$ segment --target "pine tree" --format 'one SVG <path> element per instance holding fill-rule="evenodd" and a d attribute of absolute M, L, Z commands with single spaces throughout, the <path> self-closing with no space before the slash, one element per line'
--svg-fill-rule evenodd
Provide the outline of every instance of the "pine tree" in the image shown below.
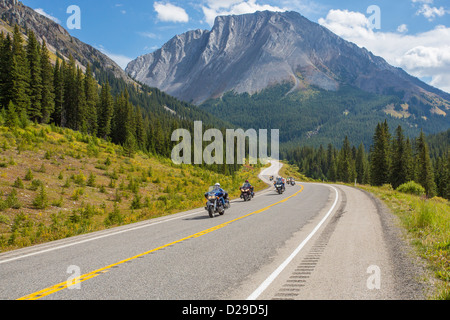
<path fill-rule="evenodd" d="M 389 148 L 389 133 L 388 128 L 386 120 L 385 123 L 377 125 L 373 140 L 374 140 L 373 145 L 371 149 L 370 156 L 370 174 L 371 184 L 376 186 L 380 186 L 384 184 L 389 182 L 390 163 L 389 159 L 390 155 Z"/>
<path fill-rule="evenodd" d="M 60 61 L 61 60 L 57 59 L 54 68 L 53 74 L 54 100 L 54 111 L 51 117 L 52 121 L 58 126 L 62 126 L 62 112 L 64 104 L 64 84 L 65 64 L 64 60 L 60 65 Z"/>
<path fill-rule="evenodd" d="M 138 109 L 136 110 L 135 119 L 135 126 L 136 130 L 135 133 L 137 145 L 140 150 L 145 150 L 147 142 L 146 141 L 147 139 L 144 125 L 144 121 L 142 116 L 142 112 Z"/>
<path fill-rule="evenodd" d="M 42 117 L 42 109 L 41 105 L 42 95 L 42 84 L 40 54 L 40 50 L 38 42 L 35 36 L 34 32 L 30 31 L 28 33 L 27 56 L 29 72 L 30 72 L 29 83 L 29 89 L 30 105 L 28 109 L 28 113 L 29 117 L 32 121 L 40 121 Z"/>
<path fill-rule="evenodd" d="M 77 125 L 77 102 L 78 98 L 76 96 L 76 66 L 75 61 L 72 55 L 70 55 L 69 60 L 67 64 L 64 69 L 64 100 L 63 107 L 61 115 L 61 127 L 67 127 L 72 129 L 76 129 Z"/>
<path fill-rule="evenodd" d="M 357 150 L 356 156 L 355 167 L 356 171 L 357 181 L 360 184 L 364 184 L 368 183 L 367 177 L 368 178 L 367 172 L 368 170 L 368 165 L 365 152 L 364 145 L 361 143 Z"/>
<path fill-rule="evenodd" d="M 75 125 L 74 129 L 80 131 L 84 133 L 88 133 L 88 113 L 86 103 L 85 87 L 84 80 L 84 76 L 81 68 L 77 67 L 76 77 L 75 82 L 75 111 L 76 109 L 75 118 Z"/>
<path fill-rule="evenodd" d="M 9 127 L 10 128 L 14 128 L 18 126 L 19 124 L 19 117 L 16 111 L 16 108 L 12 101 L 10 101 L 6 112 L 5 122 L 5 126 Z"/>
<path fill-rule="evenodd" d="M 111 94 L 111 88 L 108 81 L 102 87 L 100 97 L 100 101 L 98 109 L 98 136 L 105 139 L 111 134 L 112 121 L 114 110 L 114 102 L 113 98 Z"/>
<path fill-rule="evenodd" d="M 29 69 L 27 63 L 26 53 L 24 49 L 23 40 L 19 27 L 15 25 L 12 44 L 11 77 L 12 82 L 11 95 L 11 99 L 16 107 L 18 115 L 23 113 L 21 111 L 28 112 L 30 104 L 29 89 Z"/>
<path fill-rule="evenodd" d="M 436 187 L 434 179 L 434 175 L 428 148 L 423 131 L 421 131 L 420 135 L 417 139 L 416 146 L 416 160 L 418 171 L 418 177 L 417 182 L 422 185 L 425 189 L 428 197 L 433 197 L 436 192 Z"/>
<path fill-rule="evenodd" d="M 47 48 L 45 39 L 42 44 L 41 51 L 41 68 L 42 90 L 41 104 L 42 112 L 42 123 L 47 124 L 50 122 L 51 116 L 54 112 L 55 108 L 55 95 L 54 91 L 53 70 L 52 66 L 50 61 L 49 52 Z"/>
<path fill-rule="evenodd" d="M 395 189 L 399 186 L 409 181 L 408 178 L 410 177 L 411 157 L 411 151 L 409 150 L 405 140 L 402 127 L 398 126 L 395 137 L 392 143 L 392 161 L 390 177 L 390 181 L 393 188 Z"/>
<path fill-rule="evenodd" d="M 86 115 L 85 118 L 88 133 L 95 135 L 97 134 L 97 106 L 99 102 L 98 85 L 96 81 L 93 76 L 89 63 L 86 69 L 84 82 L 85 102 Z"/>
<path fill-rule="evenodd" d="M 355 169 L 355 164 L 353 159 L 352 150 L 349 143 L 348 136 L 346 136 L 344 142 L 343 146 L 339 154 L 337 166 L 338 179 L 342 182 L 347 183 L 353 182 L 355 178 L 356 174 Z"/>
<path fill-rule="evenodd" d="M 1 35 L 2 39 L 0 47 L 0 108 L 7 108 L 12 98 L 12 90 L 13 84 L 12 71 L 11 67 L 13 62 L 12 43 L 11 37 L 8 33 L 3 40 L 3 31 Z"/>

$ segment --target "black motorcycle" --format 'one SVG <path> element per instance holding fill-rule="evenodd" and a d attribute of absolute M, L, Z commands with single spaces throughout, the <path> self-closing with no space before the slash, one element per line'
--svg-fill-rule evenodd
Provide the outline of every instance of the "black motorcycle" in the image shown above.
<path fill-rule="evenodd" d="M 285 187 L 282 183 L 277 181 L 274 185 L 275 185 L 276 191 L 280 194 L 281 194 L 285 191 Z"/>
<path fill-rule="evenodd" d="M 253 198 L 253 194 L 251 188 L 249 187 L 243 186 L 240 188 L 241 194 L 240 198 L 244 200 L 245 201 L 249 201 Z"/>
<path fill-rule="evenodd" d="M 220 215 L 224 215 L 226 209 L 230 208 L 230 204 L 229 200 L 224 198 L 225 196 L 218 192 L 217 191 L 213 185 L 206 194 L 205 192 L 205 197 L 207 200 L 205 208 L 208 212 L 210 218 L 213 218 L 216 213 Z M 223 204 L 222 199 L 223 197 L 224 199 L 225 205 Z"/>

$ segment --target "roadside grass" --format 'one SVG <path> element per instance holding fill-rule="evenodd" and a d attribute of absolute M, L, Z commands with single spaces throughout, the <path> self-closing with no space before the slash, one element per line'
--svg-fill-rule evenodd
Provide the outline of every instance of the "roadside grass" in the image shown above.
<path fill-rule="evenodd" d="M 262 166 L 245 166 L 233 176 L 228 176 L 195 166 L 176 165 L 169 159 L 142 153 L 138 153 L 132 158 L 125 157 L 122 147 L 100 139 L 67 129 L 51 126 L 31 125 L 24 129 L 0 127 L 0 252 L 7 251 L 113 227 L 163 216 L 204 206 L 204 194 L 209 186 L 219 182 L 229 193 L 232 199 L 240 196 L 239 186 L 247 179 L 254 185 L 256 191 L 266 188 L 266 184 L 257 178 Z"/>
<path fill-rule="evenodd" d="M 297 181 L 306 182 L 314 182 L 314 180 L 310 178 L 309 178 L 304 175 L 300 173 L 298 167 L 294 165 L 288 164 L 284 161 L 282 161 L 283 165 L 279 173 L 280 176 L 285 178 L 292 177 Z"/>
<path fill-rule="evenodd" d="M 411 237 L 412 243 L 417 250 L 418 254 L 426 260 L 436 279 L 436 291 L 429 299 L 450 300 L 450 202 L 444 199 L 437 197 L 430 199 L 424 197 L 400 192 L 393 190 L 389 186 L 379 187 L 359 186 L 359 187 L 372 193 L 385 202 L 392 212 L 398 216 L 403 226 Z"/>

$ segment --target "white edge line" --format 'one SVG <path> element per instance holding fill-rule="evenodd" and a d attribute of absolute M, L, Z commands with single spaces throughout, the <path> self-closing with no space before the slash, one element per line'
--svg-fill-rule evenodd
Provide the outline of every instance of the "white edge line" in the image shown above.
<path fill-rule="evenodd" d="M 12 258 L 0 261 L 0 264 L 2 264 L 25 258 L 49 252 L 54 251 L 73 246 L 82 244 L 88 242 L 93 241 L 112 236 L 140 229 L 149 227 L 163 223 L 171 221 L 176 220 L 200 213 L 204 211 L 199 211 L 192 213 L 181 216 L 168 219 L 131 228 L 127 228 L 127 229 L 109 233 L 104 235 L 91 238 L 79 241 L 75 241 L 75 242 L 64 245 L 58 246 L 52 248 L 41 250 L 31 253 L 22 255 Z"/>
<path fill-rule="evenodd" d="M 331 214 L 336 206 L 338 201 L 338 193 L 337 189 L 332 186 L 329 186 L 336 191 L 336 197 L 335 201 L 333 205 L 326 215 L 315 228 L 308 236 L 282 264 L 253 292 L 246 300 L 256 300 L 271 284 L 287 266 L 298 254 L 308 242 L 315 234 L 322 225 L 328 218 Z"/>

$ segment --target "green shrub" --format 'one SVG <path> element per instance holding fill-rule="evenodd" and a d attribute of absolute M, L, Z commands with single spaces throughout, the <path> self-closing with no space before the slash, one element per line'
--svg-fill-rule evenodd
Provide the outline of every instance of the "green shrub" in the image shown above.
<path fill-rule="evenodd" d="M 117 202 L 116 204 L 115 202 L 113 211 L 109 213 L 107 217 L 104 222 L 105 226 L 118 225 L 122 224 L 124 220 L 124 216 L 121 213 L 118 207 Z"/>
<path fill-rule="evenodd" d="M 24 178 L 25 179 L 23 180 L 30 181 L 33 179 L 33 174 L 31 170 L 32 169 L 28 169 L 28 170 Z"/>
<path fill-rule="evenodd" d="M 400 185 L 397 189 L 397 191 L 404 193 L 416 195 L 421 196 L 421 195 L 425 195 L 425 189 L 419 184 L 413 181 L 411 181 Z"/>
<path fill-rule="evenodd" d="M 22 180 L 18 177 L 13 184 L 13 187 L 16 188 L 20 189 L 24 189 L 24 185 Z"/>
<path fill-rule="evenodd" d="M 46 191 L 43 184 L 41 184 L 39 193 L 33 201 L 33 206 L 38 209 L 45 209 L 48 205 L 48 200 Z"/>

